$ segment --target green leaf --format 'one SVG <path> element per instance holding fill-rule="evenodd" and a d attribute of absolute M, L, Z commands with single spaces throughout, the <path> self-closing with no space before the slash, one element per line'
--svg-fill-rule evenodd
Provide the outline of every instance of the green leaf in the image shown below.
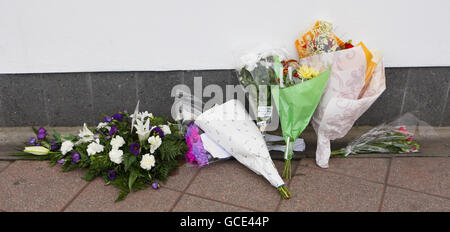
<path fill-rule="evenodd" d="M 137 177 L 138 177 L 138 173 L 136 171 L 132 170 L 131 170 L 128 183 L 129 190 L 131 191 L 135 181 L 136 181 Z"/>
<path fill-rule="evenodd" d="M 136 161 L 137 157 L 133 155 L 128 156 L 125 160 L 124 158 L 124 165 L 125 171 L 129 171 L 128 170 L 135 161 Z"/>
<path fill-rule="evenodd" d="M 95 174 L 90 171 L 87 171 L 84 176 L 83 179 L 85 179 L 87 181 L 91 181 L 96 177 Z"/>

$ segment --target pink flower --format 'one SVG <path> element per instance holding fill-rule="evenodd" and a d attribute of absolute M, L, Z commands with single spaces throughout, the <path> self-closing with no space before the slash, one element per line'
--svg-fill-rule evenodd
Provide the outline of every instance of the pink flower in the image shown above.
<path fill-rule="evenodd" d="M 406 129 L 403 127 L 399 127 L 398 130 L 404 133 L 408 133 Z"/>

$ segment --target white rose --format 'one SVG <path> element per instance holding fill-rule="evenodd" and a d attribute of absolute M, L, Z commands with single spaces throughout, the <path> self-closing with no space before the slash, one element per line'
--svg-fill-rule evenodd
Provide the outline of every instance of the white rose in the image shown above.
<path fill-rule="evenodd" d="M 111 161 L 117 164 L 121 164 L 122 162 L 123 151 L 118 149 L 112 149 L 109 153 L 109 157 Z"/>
<path fill-rule="evenodd" d="M 148 141 L 151 146 L 150 147 L 150 151 L 152 155 L 158 148 L 159 148 L 162 143 L 162 141 L 160 137 L 158 136 L 153 136 L 149 138 Z"/>
<path fill-rule="evenodd" d="M 149 154 L 146 154 L 142 156 L 142 161 L 141 159 L 140 164 L 141 168 L 142 168 L 149 171 L 153 167 L 155 166 L 155 158 L 154 156 Z"/>
<path fill-rule="evenodd" d="M 171 131 L 169 126 L 167 125 L 161 125 L 160 127 L 162 130 L 164 134 L 164 135 L 168 135 L 171 134 Z"/>
<path fill-rule="evenodd" d="M 92 142 L 92 143 L 88 145 L 87 150 L 88 155 L 91 156 L 89 155 L 94 155 L 98 153 L 103 152 L 104 148 L 104 146 L 100 144 L 98 138 L 96 142 Z"/>
<path fill-rule="evenodd" d="M 64 156 L 67 152 L 70 152 L 73 148 L 74 144 L 70 141 L 66 141 L 62 143 L 61 148 L 61 152 Z"/>
<path fill-rule="evenodd" d="M 125 143 L 124 139 L 120 136 L 117 136 L 113 138 L 110 143 L 113 149 L 118 149 L 124 145 Z"/>

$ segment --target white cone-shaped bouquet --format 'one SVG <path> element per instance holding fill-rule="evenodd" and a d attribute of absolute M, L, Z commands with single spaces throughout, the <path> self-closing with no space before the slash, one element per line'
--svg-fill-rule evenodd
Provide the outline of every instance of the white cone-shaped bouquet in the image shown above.
<path fill-rule="evenodd" d="M 217 105 L 198 116 L 195 122 L 211 139 L 222 147 L 240 162 L 258 174 L 264 176 L 272 185 L 278 189 L 283 198 L 290 198 L 290 192 L 285 185 L 276 168 L 270 156 L 267 146 L 261 133 L 246 111 L 243 105 L 237 100 L 231 100 L 221 105 Z"/>
<path fill-rule="evenodd" d="M 301 59 L 300 63 L 313 66 L 318 64 L 327 63 L 331 65 L 331 73 L 328 83 L 321 100 L 311 121 L 314 128 L 318 136 L 317 141 L 316 160 L 316 164 L 323 168 L 328 168 L 328 163 L 331 153 L 329 141 L 344 137 L 352 127 L 354 123 L 376 100 L 383 92 L 386 89 L 384 67 L 380 56 L 375 59 L 369 59 L 376 65 L 371 75 L 367 75 L 368 60 L 363 46 L 358 46 L 353 48 L 331 53 L 326 53 Z"/>

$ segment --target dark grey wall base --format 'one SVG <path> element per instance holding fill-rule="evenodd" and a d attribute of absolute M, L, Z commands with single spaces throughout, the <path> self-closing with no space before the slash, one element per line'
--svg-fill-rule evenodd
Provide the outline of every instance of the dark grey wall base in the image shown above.
<path fill-rule="evenodd" d="M 132 112 L 138 99 L 141 101 L 141 109 L 150 111 L 157 115 L 169 116 L 173 100 L 171 93 L 172 87 L 178 84 L 185 84 L 193 89 L 193 78 L 199 76 L 203 77 L 203 86 L 210 84 L 216 84 L 225 89 L 226 85 L 238 85 L 235 70 L 200 70 L 198 71 L 137 72 L 64 73 L 44 74 L 0 74 L 0 127 L 29 126 L 78 126 L 85 122 L 94 126 L 100 119 L 102 113 L 109 114 L 126 109 Z M 423 120 L 434 126 L 450 126 L 450 103 L 449 99 L 450 79 L 450 67 L 432 67 L 428 68 L 386 68 L 387 89 L 369 110 L 357 121 L 356 125 L 377 125 L 385 121 L 391 120 L 405 112 L 413 112 Z"/>

